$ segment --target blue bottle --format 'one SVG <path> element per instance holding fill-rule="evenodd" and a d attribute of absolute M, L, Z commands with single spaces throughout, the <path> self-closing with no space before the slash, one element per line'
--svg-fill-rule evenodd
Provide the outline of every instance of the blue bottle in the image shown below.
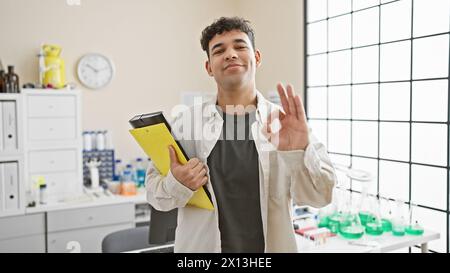
<path fill-rule="evenodd" d="M 116 159 L 114 165 L 115 163 L 114 169 L 114 173 L 113 180 L 116 181 L 121 181 L 121 177 L 124 169 L 122 164 L 122 160 L 118 159 Z"/>
<path fill-rule="evenodd" d="M 135 167 L 136 175 L 136 179 L 137 183 L 136 184 L 138 188 L 143 187 L 145 186 L 146 170 L 143 163 L 142 158 L 137 158 L 136 163 L 136 169 Z"/>

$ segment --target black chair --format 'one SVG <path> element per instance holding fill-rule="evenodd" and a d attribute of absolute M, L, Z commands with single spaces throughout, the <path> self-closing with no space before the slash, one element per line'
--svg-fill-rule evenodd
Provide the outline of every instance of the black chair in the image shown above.
<path fill-rule="evenodd" d="M 157 211 L 151 207 L 150 226 L 144 226 L 117 231 L 107 235 L 102 242 L 102 253 L 115 253 L 133 251 L 149 253 L 154 252 L 173 252 L 173 242 L 175 238 L 175 231 L 177 223 L 177 209 L 166 212 Z"/>
<path fill-rule="evenodd" d="M 141 249 L 149 248 L 155 246 L 148 243 L 149 227 L 144 225 L 143 227 L 132 228 L 118 231 L 109 234 L 103 239 L 102 244 L 102 253 L 116 253 L 136 250 Z"/>

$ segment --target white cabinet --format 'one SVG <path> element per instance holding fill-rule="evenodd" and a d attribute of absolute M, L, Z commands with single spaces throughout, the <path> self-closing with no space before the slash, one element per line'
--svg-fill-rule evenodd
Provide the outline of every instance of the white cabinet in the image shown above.
<path fill-rule="evenodd" d="M 23 113 L 24 135 L 25 173 L 24 173 L 26 189 L 31 189 L 34 177 L 41 176 L 45 178 L 47 185 L 47 191 L 50 198 L 58 196 L 63 197 L 69 194 L 77 195 L 82 192 L 83 183 L 82 162 L 82 139 L 81 116 L 81 93 L 77 90 L 47 90 L 26 89 L 22 90 L 25 107 Z"/>
<path fill-rule="evenodd" d="M 24 185 L 20 183 L 23 179 L 24 160 L 23 151 L 23 134 L 22 121 L 19 116 L 22 110 L 22 102 L 23 98 L 21 94 L 6 94 L 2 93 L 0 96 L 0 217 L 4 216 L 19 215 L 24 213 L 25 209 L 25 192 Z"/>
<path fill-rule="evenodd" d="M 48 252 L 53 253 L 59 253 L 77 251 L 85 253 L 101 252 L 101 244 L 104 237 L 113 232 L 134 227 L 134 215 L 135 213 L 134 204 L 130 203 L 125 203 L 87 208 L 57 211 L 47 213 L 47 230 L 48 234 L 47 238 Z"/>
<path fill-rule="evenodd" d="M 33 214 L 16 216 L 4 217 L 0 218 L 0 253 L 28 253 L 32 252 L 44 253 L 46 250 L 45 225 L 45 218 L 44 213 L 39 213 L 37 214 Z"/>

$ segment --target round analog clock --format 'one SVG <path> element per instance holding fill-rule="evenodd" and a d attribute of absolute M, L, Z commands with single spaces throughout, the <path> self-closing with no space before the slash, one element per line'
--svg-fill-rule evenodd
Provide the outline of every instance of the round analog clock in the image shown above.
<path fill-rule="evenodd" d="M 104 87 L 110 83 L 114 75 L 114 65 L 110 59 L 100 54 L 92 53 L 91 54 L 87 54 L 82 57 L 81 58 L 78 64 L 77 71 L 78 77 L 81 83 L 87 87 L 91 89 L 99 89 Z"/>

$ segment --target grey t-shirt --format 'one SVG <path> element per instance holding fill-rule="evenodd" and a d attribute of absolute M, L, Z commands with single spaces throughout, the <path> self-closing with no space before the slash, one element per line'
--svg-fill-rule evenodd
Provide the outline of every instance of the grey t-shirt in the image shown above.
<path fill-rule="evenodd" d="M 257 253 L 264 252 L 264 241 L 261 214 L 259 180 L 259 167 L 258 155 L 254 141 L 251 136 L 251 125 L 255 120 L 255 111 L 242 115 L 228 115 L 219 110 L 224 120 L 221 138 L 219 139 L 208 157 L 207 164 L 210 170 L 210 178 L 217 201 L 219 220 L 219 228 L 221 233 L 222 253 Z"/>

